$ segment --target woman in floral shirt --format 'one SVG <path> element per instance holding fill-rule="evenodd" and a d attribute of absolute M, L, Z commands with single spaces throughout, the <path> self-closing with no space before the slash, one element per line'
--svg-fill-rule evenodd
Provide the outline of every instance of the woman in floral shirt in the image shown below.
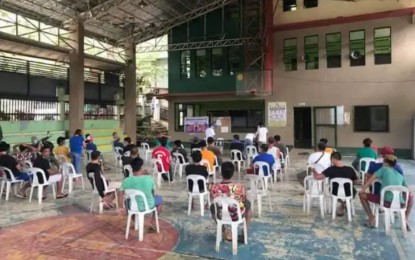
<path fill-rule="evenodd" d="M 218 197 L 229 197 L 234 199 L 238 202 L 241 209 L 242 216 L 246 217 L 247 224 L 249 223 L 252 217 L 251 203 L 247 200 L 246 195 L 246 190 L 243 184 L 236 183 L 232 183 L 231 179 L 232 179 L 234 172 L 234 166 L 232 162 L 224 162 L 221 167 L 222 182 L 217 184 L 213 184 L 210 189 L 210 193 L 212 200 Z M 218 212 L 215 212 L 215 208 L 213 203 L 210 208 L 211 213 L 214 220 L 216 223 L 216 219 L 220 219 L 222 214 L 219 206 L 217 204 Z M 238 219 L 236 207 L 231 207 L 230 205 L 229 210 L 231 217 L 234 221 Z M 227 240 L 231 240 L 231 232 L 224 232 L 224 236 Z"/>

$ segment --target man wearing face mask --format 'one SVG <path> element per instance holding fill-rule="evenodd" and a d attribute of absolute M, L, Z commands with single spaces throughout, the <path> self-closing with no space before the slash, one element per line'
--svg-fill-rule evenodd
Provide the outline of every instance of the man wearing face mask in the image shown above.
<path fill-rule="evenodd" d="M 32 136 L 31 138 L 31 142 L 30 146 L 32 147 L 32 151 L 34 154 L 34 156 L 37 156 L 37 154 L 40 150 L 41 146 L 41 144 L 37 136 Z"/>

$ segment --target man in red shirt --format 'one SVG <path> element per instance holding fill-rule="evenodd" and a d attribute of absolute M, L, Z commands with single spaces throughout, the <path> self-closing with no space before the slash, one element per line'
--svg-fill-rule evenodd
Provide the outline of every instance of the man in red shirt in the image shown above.
<path fill-rule="evenodd" d="M 159 158 L 162 161 L 163 169 L 166 173 L 161 175 L 166 182 L 167 181 L 173 182 L 173 178 L 170 165 L 171 163 L 171 156 L 170 151 L 166 148 L 167 142 L 168 141 L 167 137 L 161 137 L 160 140 L 160 146 L 156 147 L 153 151 L 152 154 L 152 158 L 155 159 Z M 159 170 L 161 170 L 161 166 L 159 164 Z M 168 172 L 168 178 L 166 175 Z"/>

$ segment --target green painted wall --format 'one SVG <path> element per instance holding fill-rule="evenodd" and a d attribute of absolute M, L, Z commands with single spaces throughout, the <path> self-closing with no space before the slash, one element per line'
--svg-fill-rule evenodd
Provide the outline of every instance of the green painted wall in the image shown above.
<path fill-rule="evenodd" d="M 169 73 L 168 71 L 169 87 L 169 93 L 189 93 L 212 92 L 231 92 L 235 91 L 236 85 L 235 75 L 230 75 L 228 60 L 229 48 L 223 48 L 224 62 L 223 66 L 224 68 L 223 75 L 218 77 L 212 76 L 212 70 L 211 49 L 207 49 L 208 67 L 207 76 L 202 78 L 196 76 L 196 50 L 191 50 L 191 79 L 181 77 L 181 51 L 170 51 L 168 59 Z M 223 10 L 220 8 L 204 16 L 199 17 L 189 22 L 174 28 L 169 38 L 169 43 L 199 42 L 209 40 L 217 40 L 223 38 L 237 38 L 241 36 L 240 15 L 240 9 L 237 7 L 232 7 L 226 6 Z M 243 56 L 242 49 L 238 47 L 233 47 L 240 61 L 241 67 L 243 63 Z"/>

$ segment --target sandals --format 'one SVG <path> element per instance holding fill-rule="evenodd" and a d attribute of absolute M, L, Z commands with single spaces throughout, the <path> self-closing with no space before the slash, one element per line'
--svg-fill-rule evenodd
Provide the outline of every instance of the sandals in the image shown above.
<path fill-rule="evenodd" d="M 374 229 L 377 227 L 375 225 L 368 222 L 363 225 L 368 228 Z"/>
<path fill-rule="evenodd" d="M 69 195 L 67 194 L 63 194 L 58 196 L 57 195 L 56 199 L 62 199 L 67 197 Z"/>

